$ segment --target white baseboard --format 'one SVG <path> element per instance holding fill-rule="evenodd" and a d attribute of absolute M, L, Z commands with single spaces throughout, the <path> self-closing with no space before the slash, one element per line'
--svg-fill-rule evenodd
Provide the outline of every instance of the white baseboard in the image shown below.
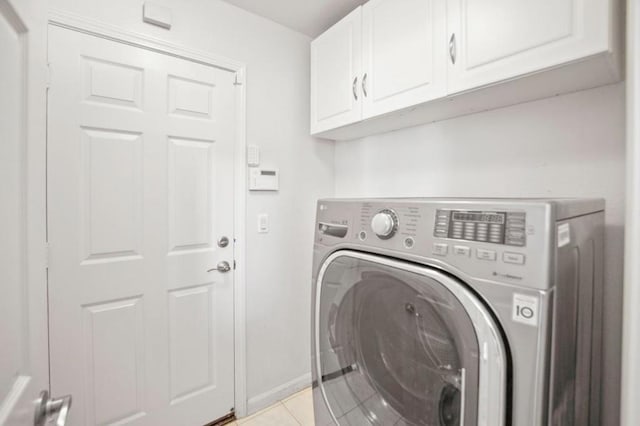
<path fill-rule="evenodd" d="M 285 383 L 270 390 L 248 399 L 248 407 L 247 405 L 248 416 L 279 401 L 284 399 L 293 394 L 311 385 L 311 374 L 308 373 L 304 375 Z"/>

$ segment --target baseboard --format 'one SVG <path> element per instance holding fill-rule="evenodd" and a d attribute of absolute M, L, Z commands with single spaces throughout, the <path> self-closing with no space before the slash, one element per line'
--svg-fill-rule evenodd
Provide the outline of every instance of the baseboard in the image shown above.
<path fill-rule="evenodd" d="M 311 374 L 308 373 L 304 375 L 285 383 L 270 390 L 248 399 L 248 416 L 279 401 L 284 399 L 293 394 L 311 385 Z"/>

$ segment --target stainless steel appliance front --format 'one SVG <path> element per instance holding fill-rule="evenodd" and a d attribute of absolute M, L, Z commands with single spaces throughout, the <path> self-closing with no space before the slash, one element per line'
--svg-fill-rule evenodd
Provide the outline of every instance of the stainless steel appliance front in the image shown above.
<path fill-rule="evenodd" d="M 319 202 L 314 252 L 312 352 L 316 425 L 391 425 L 486 426 L 599 425 L 602 235 L 603 203 L 597 200 L 509 200 L 387 199 L 383 200 L 323 200 Z M 569 241 L 557 239 L 557 230 L 571 229 Z M 462 233 L 453 233 L 453 222 L 462 223 Z M 441 231 L 445 214 L 448 222 L 446 232 Z"/>

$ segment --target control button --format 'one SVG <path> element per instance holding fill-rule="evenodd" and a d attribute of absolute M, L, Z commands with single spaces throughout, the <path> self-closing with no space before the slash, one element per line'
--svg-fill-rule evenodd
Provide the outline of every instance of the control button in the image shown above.
<path fill-rule="evenodd" d="M 470 248 L 465 246 L 454 246 L 453 251 L 456 255 L 468 257 L 470 256 L 470 252 L 471 252 Z"/>
<path fill-rule="evenodd" d="M 433 246 L 433 254 L 439 255 L 443 256 L 447 254 L 448 250 L 448 246 L 447 244 L 439 243 L 434 243 Z"/>
<path fill-rule="evenodd" d="M 497 257 L 497 255 L 495 251 L 482 249 L 477 249 L 476 252 L 477 258 L 483 260 L 495 261 Z"/>
<path fill-rule="evenodd" d="M 405 238 L 404 243 L 405 248 L 409 249 L 413 248 L 413 247 L 415 243 L 414 239 L 410 237 L 406 237 L 408 238 Z"/>
<path fill-rule="evenodd" d="M 367 233 L 365 231 L 361 231 L 358 235 L 358 238 L 362 241 L 366 240 L 367 236 Z"/>
<path fill-rule="evenodd" d="M 473 240 L 475 236 L 475 223 L 472 222 L 468 222 L 464 224 L 464 239 L 469 240 Z"/>
<path fill-rule="evenodd" d="M 525 256 L 526 255 L 518 253 L 507 252 L 503 253 L 503 261 L 507 263 L 518 264 L 523 265 L 525 262 Z"/>

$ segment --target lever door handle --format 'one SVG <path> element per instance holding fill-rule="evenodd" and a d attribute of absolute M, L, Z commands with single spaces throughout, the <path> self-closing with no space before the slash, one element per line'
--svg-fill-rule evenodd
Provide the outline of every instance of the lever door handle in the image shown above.
<path fill-rule="evenodd" d="M 40 394 L 34 420 L 34 426 L 43 426 L 48 422 L 55 417 L 54 426 L 65 426 L 67 422 L 67 419 L 72 402 L 72 396 L 68 395 L 58 399 L 50 398 L 48 391 L 44 390 Z"/>
<path fill-rule="evenodd" d="M 223 273 L 229 272 L 231 269 L 230 263 L 226 261 L 222 261 L 218 263 L 216 267 L 211 269 L 207 270 L 207 272 L 211 272 L 215 271 Z"/>

